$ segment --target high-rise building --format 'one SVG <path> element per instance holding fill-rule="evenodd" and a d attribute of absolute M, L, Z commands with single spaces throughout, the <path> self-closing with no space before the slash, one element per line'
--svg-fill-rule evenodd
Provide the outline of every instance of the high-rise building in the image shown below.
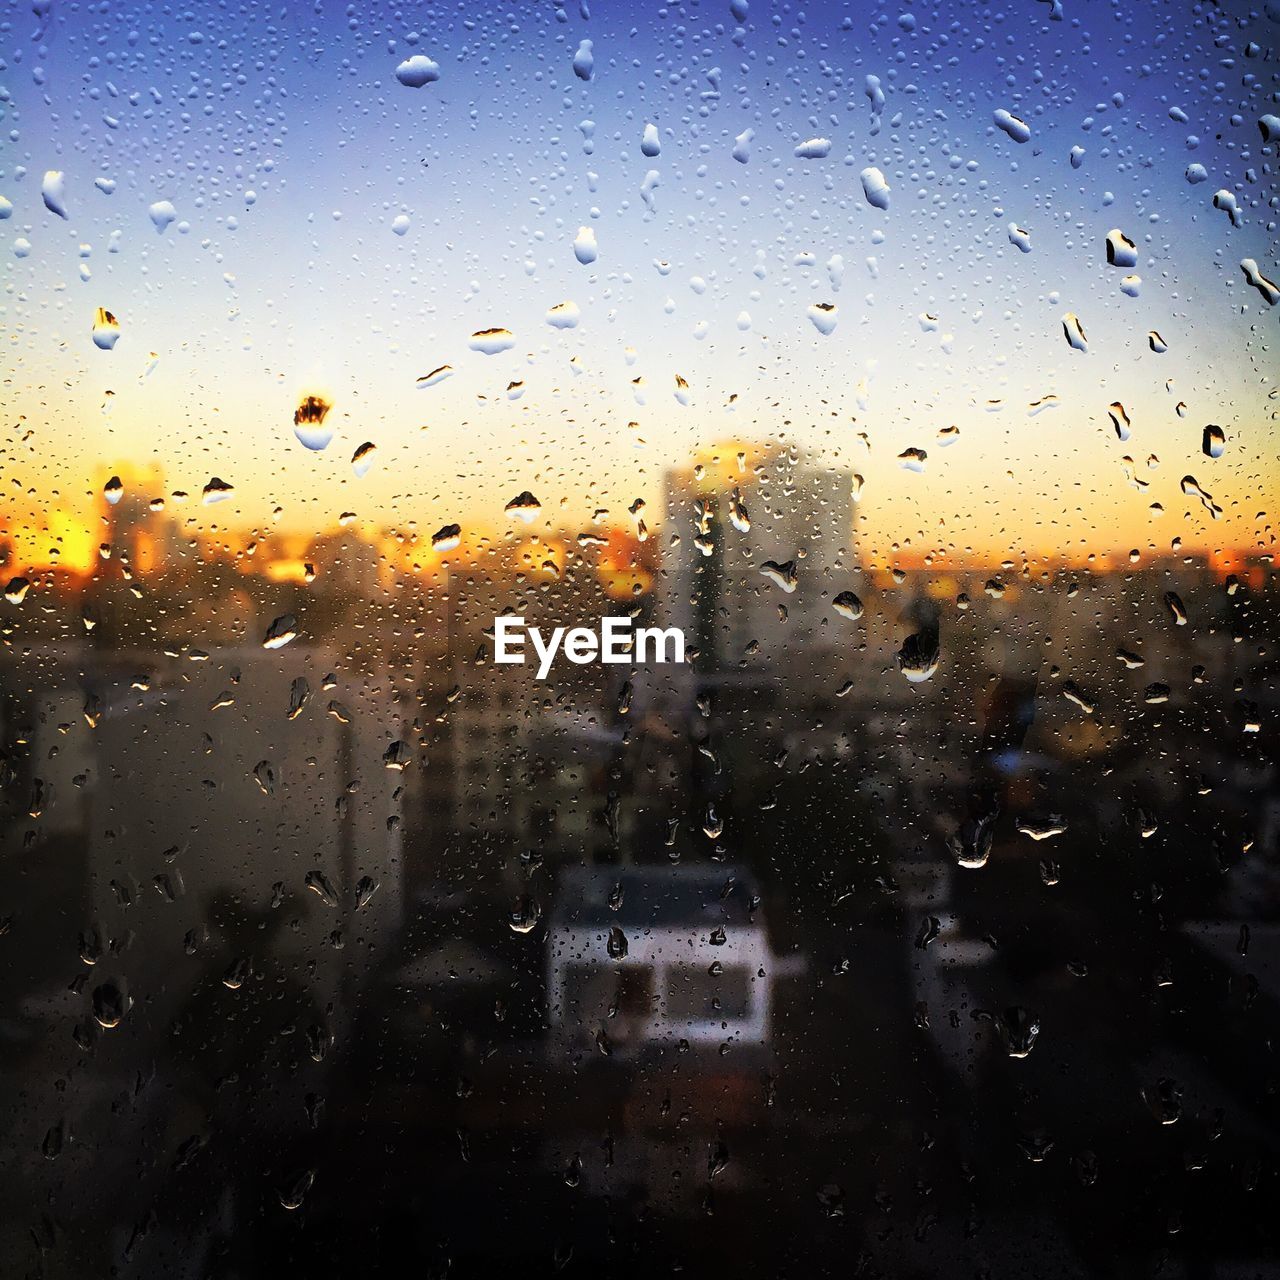
<path fill-rule="evenodd" d="M 843 591 L 857 591 L 858 563 L 853 533 L 852 476 L 848 470 L 819 466 L 797 449 L 728 442 L 708 450 L 688 468 L 666 474 L 663 568 L 658 586 L 659 616 L 665 624 L 680 626 L 696 656 L 691 663 L 699 678 L 715 683 L 763 670 L 789 651 L 793 657 L 823 649 L 833 626 L 832 600 Z"/>
<path fill-rule="evenodd" d="M 164 571 L 179 554 L 181 541 L 176 523 L 166 509 L 164 475 L 157 464 L 117 469 L 101 486 L 102 497 L 100 511 L 102 530 L 99 541 L 110 548 L 112 556 L 130 571 L 145 576 Z"/>

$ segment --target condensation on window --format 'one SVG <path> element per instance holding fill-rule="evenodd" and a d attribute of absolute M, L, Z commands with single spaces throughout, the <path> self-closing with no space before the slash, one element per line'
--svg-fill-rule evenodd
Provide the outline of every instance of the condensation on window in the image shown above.
<path fill-rule="evenodd" d="M 22 1277 L 486 1276 L 514 1263 L 524 1275 L 1238 1277 L 1276 1274 L 1280 903 L 1275 566 L 1278 66 L 1276 0 L 1021 0 L 1017 3 L 551 0 L 508 7 L 33 0 L 0 15 L 0 304 L 6 353 L 0 386 L 0 1275 Z"/>

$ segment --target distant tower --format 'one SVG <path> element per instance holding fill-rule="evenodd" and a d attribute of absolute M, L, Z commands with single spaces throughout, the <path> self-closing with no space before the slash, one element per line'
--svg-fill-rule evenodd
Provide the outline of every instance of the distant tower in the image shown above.
<path fill-rule="evenodd" d="M 127 466 L 102 476 L 100 487 L 100 513 L 104 528 L 101 540 L 112 548 L 112 556 L 142 576 L 164 570 L 173 552 L 176 540 L 176 528 L 165 510 L 152 511 L 152 501 L 164 498 L 164 476 L 157 464 L 144 467 Z"/>
<path fill-rule="evenodd" d="M 782 648 L 820 643 L 833 596 L 854 587 L 859 566 L 853 536 L 852 475 L 847 469 L 819 467 L 794 447 L 728 442 L 705 450 L 689 468 L 669 471 L 665 478 L 665 522 L 662 533 L 663 568 L 659 584 L 659 618 L 684 629 L 688 644 L 699 651 L 694 666 L 699 675 L 748 671 L 771 664 Z M 769 560 L 780 566 L 794 565 L 795 590 L 789 593 L 760 571 Z"/>

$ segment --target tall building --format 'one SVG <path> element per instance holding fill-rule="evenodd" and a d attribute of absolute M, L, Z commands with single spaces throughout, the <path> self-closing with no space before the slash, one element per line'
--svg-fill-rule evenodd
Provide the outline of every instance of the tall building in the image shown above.
<path fill-rule="evenodd" d="M 831 601 L 843 591 L 857 591 L 858 563 L 853 532 L 852 473 L 815 464 L 798 449 L 727 442 L 706 451 L 689 467 L 666 475 L 662 570 L 658 587 L 659 616 L 665 624 L 680 626 L 696 656 L 691 664 L 701 680 L 736 683 L 769 667 L 789 652 L 793 659 L 839 641 Z"/>
<path fill-rule="evenodd" d="M 495 666 L 492 633 L 496 616 L 519 616 L 548 637 L 555 627 L 598 626 L 601 617 L 631 614 L 639 626 L 651 623 L 651 601 L 644 591 L 649 571 L 634 564 L 624 537 L 615 534 L 584 543 L 571 556 L 564 553 L 572 538 L 561 534 L 513 550 L 493 567 L 457 569 L 449 574 L 447 593 L 449 659 L 454 689 L 446 714 L 452 729 L 449 762 L 452 768 L 454 813 L 457 830 L 510 850 L 531 846 L 549 858 L 605 855 L 625 834 L 594 797 L 608 792 L 607 777 L 624 752 L 626 730 L 644 708 L 643 672 L 629 665 L 576 665 L 559 654 L 546 680 L 538 680 L 536 660 L 530 648 L 526 663 Z"/>
<path fill-rule="evenodd" d="M 144 576 L 165 571 L 180 554 L 181 540 L 177 525 L 165 506 L 165 485 L 163 471 L 153 463 L 145 466 L 130 466 L 116 470 L 101 486 L 100 516 L 103 528 L 100 542 L 110 548 L 112 556 L 130 571 Z"/>

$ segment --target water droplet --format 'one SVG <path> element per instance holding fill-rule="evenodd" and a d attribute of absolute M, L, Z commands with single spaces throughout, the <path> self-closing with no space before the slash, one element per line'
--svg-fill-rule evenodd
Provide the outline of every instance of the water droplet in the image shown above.
<path fill-rule="evenodd" d="M 534 495 L 528 491 L 522 491 L 505 505 L 504 512 L 509 516 L 527 523 L 532 523 L 537 517 L 541 510 L 541 505 Z"/>
<path fill-rule="evenodd" d="M 1186 495 L 1198 497 L 1205 508 L 1213 519 L 1219 518 L 1223 511 L 1213 500 L 1210 494 L 1200 486 L 1193 476 L 1187 475 L 1181 480 L 1181 491 Z"/>
<path fill-rule="evenodd" d="M 291 721 L 296 720 L 311 697 L 311 686 L 305 676 L 298 676 L 291 683 L 287 719 Z"/>
<path fill-rule="evenodd" d="M 432 549 L 439 553 L 447 552 L 455 549 L 460 545 L 461 537 L 461 528 L 459 524 L 454 523 L 445 525 L 432 536 Z"/>
<path fill-rule="evenodd" d="M 807 310 L 807 315 L 820 334 L 827 336 L 833 332 L 837 323 L 837 308 L 835 304 L 822 302 L 811 304 Z"/>
<path fill-rule="evenodd" d="M 979 869 L 985 866 L 989 858 L 993 842 L 995 815 L 967 818 L 948 839 L 948 845 L 959 866 L 966 869 Z"/>
<path fill-rule="evenodd" d="M 439 65 L 426 55 L 418 54 L 410 57 L 398 64 L 395 70 L 396 79 L 404 86 L 416 89 L 437 81 L 440 75 Z"/>
<path fill-rule="evenodd" d="M 1025 835 L 1038 842 L 1052 838 L 1064 833 L 1067 829 L 1066 819 L 1058 815 L 1051 814 L 1043 817 L 1025 816 L 1017 820 L 1015 825 L 1018 832 Z"/>
<path fill-rule="evenodd" d="M 1069 312 L 1064 315 L 1062 320 L 1064 335 L 1070 347 L 1074 350 L 1082 352 L 1087 352 L 1087 340 L 1079 318 L 1073 313 Z"/>
<path fill-rule="evenodd" d="M 297 621 L 293 614 L 285 614 L 276 618 L 270 625 L 262 642 L 262 648 L 272 650 L 282 648 L 296 638 L 297 632 Z"/>
<path fill-rule="evenodd" d="M 325 425 L 333 405 L 323 396 L 315 394 L 306 394 L 299 401 L 293 417 L 295 436 L 309 450 L 320 451 L 327 447 L 334 435 L 333 428 Z"/>
<path fill-rule="evenodd" d="M 1221 427 L 1213 424 L 1209 424 L 1204 427 L 1202 439 L 1202 450 L 1205 455 L 1213 459 L 1221 458 L 1225 449 L 1225 435 Z"/>
<path fill-rule="evenodd" d="M 1257 289 L 1268 306 L 1275 306 L 1280 300 L 1280 288 L 1262 273 L 1254 259 L 1246 258 L 1241 261 L 1241 268 L 1249 285 Z"/>
<path fill-rule="evenodd" d="M 1109 407 L 1109 413 L 1118 439 L 1122 442 L 1128 441 L 1131 435 L 1130 426 L 1130 420 L 1123 404 L 1117 401 L 1112 403 Z"/>
<path fill-rule="evenodd" d="M 880 210 L 889 209 L 890 188 L 885 176 L 878 167 L 868 166 L 861 171 L 860 178 L 867 203 Z"/>
<path fill-rule="evenodd" d="M 830 139 L 820 137 L 816 137 L 798 144 L 794 150 L 795 158 L 808 159 L 820 159 L 828 156 L 832 148 L 832 143 Z"/>
<path fill-rule="evenodd" d="M 1030 253 L 1032 249 L 1030 236 L 1030 232 L 1020 227 L 1015 222 L 1010 222 L 1007 229 L 1009 241 L 1023 253 Z"/>
<path fill-rule="evenodd" d="M 315 1172 L 308 1169 L 293 1176 L 277 1190 L 278 1198 L 283 1208 L 289 1211 L 295 1211 L 301 1207 L 308 1192 L 314 1184 Z"/>
<path fill-rule="evenodd" d="M 1069 680 L 1064 683 L 1062 691 L 1065 698 L 1075 704 L 1087 715 L 1092 715 L 1095 709 L 1095 703 L 1087 697 L 1074 681 Z"/>
<path fill-rule="evenodd" d="M 1154 1117 L 1163 1125 L 1172 1125 L 1180 1118 L 1182 1109 L 1181 1103 L 1182 1087 L 1174 1079 L 1162 1078 L 1142 1090 L 1142 1097 Z"/>
<path fill-rule="evenodd" d="M 371 442 L 365 442 L 356 449 L 352 456 L 351 463 L 354 475 L 358 478 L 362 478 L 371 470 L 376 453 L 376 445 Z"/>
<path fill-rule="evenodd" d="M 95 988 L 92 997 L 93 1017 L 103 1029 L 112 1029 L 118 1026 L 131 1008 L 133 1003 L 122 985 L 114 981 L 107 981 Z"/>
<path fill-rule="evenodd" d="M 535 929 L 541 918 L 541 907 L 530 895 L 526 894 L 520 897 L 508 917 L 508 925 L 513 932 L 522 935 L 527 935 Z"/>
<path fill-rule="evenodd" d="M 56 1160 L 63 1150 L 65 1138 L 64 1122 L 60 1121 L 48 1129 L 42 1144 L 42 1153 L 47 1160 Z"/>
<path fill-rule="evenodd" d="M 170 200 L 161 200 L 151 204 L 148 209 L 148 214 L 158 233 L 162 234 L 166 229 L 177 217 L 177 211 Z"/>
<path fill-rule="evenodd" d="M 230 499 L 235 493 L 234 486 L 214 476 L 204 486 L 202 490 L 202 500 L 205 505 L 210 505 Z"/>
<path fill-rule="evenodd" d="M 862 601 L 853 591 L 843 591 L 836 595 L 832 602 L 833 609 L 842 616 L 852 621 L 857 621 L 863 616 L 864 608 Z"/>
<path fill-rule="evenodd" d="M 260 760 L 253 767 L 253 779 L 264 796 L 275 796 L 275 769 L 269 760 Z"/>
<path fill-rule="evenodd" d="M 924 950 L 939 936 L 941 929 L 941 923 L 937 916 L 927 916 L 921 923 L 914 942 L 915 947 L 920 950 Z"/>
<path fill-rule="evenodd" d="M 1023 144 L 1029 141 L 1031 136 L 1031 129 L 1024 121 L 1005 109 L 997 109 L 993 115 L 994 124 L 1016 143 Z"/>
<path fill-rule="evenodd" d="M 997 1024 L 1009 1056 L 1016 1059 L 1024 1059 L 1029 1056 L 1036 1042 L 1041 1028 L 1038 1016 L 1021 1007 L 1015 1006 L 1005 1010 Z"/>
<path fill-rule="evenodd" d="M 904 641 L 897 655 L 899 669 L 907 680 L 912 683 L 922 683 L 930 679 L 936 672 L 940 659 L 938 639 L 934 633 L 922 631 L 908 636 Z"/>
<path fill-rule="evenodd" d="M 515 338 L 507 328 L 495 327 L 474 332 L 468 342 L 471 350 L 487 355 L 494 355 L 510 349 L 514 346 Z"/>
<path fill-rule="evenodd" d="M 305 887 L 318 895 L 327 907 L 336 907 L 338 903 L 338 897 L 331 883 L 323 871 L 316 869 L 311 869 L 304 878 Z"/>
<path fill-rule="evenodd" d="M 583 265 L 589 265 L 595 262 L 598 256 L 598 247 L 594 229 L 588 226 L 580 226 L 577 234 L 573 243 L 573 251 L 578 262 Z"/>
<path fill-rule="evenodd" d="M 581 311 L 577 303 L 570 300 L 566 300 L 551 307 L 546 314 L 547 323 L 554 328 L 564 330 L 576 328 L 581 318 Z"/>
<path fill-rule="evenodd" d="M 795 561 L 790 561 L 783 563 L 766 560 L 759 566 L 759 572 L 788 594 L 794 593 L 798 581 Z"/>
<path fill-rule="evenodd" d="M 51 212 L 64 219 L 70 218 L 65 203 L 65 176 L 62 170 L 50 170 L 45 173 L 42 181 L 41 192 L 44 205 Z"/>
<path fill-rule="evenodd" d="M 1228 190 L 1222 188 L 1213 196 L 1213 205 L 1217 209 L 1227 212 L 1233 227 L 1241 227 L 1243 220 L 1236 196 Z"/>
<path fill-rule="evenodd" d="M 120 335 L 120 326 L 115 316 L 106 309 L 99 307 L 96 311 L 92 332 L 92 338 L 95 345 L 100 349 L 109 351 L 113 349 Z"/>
<path fill-rule="evenodd" d="M 437 367 L 427 374 L 420 376 L 416 379 L 416 386 L 420 388 L 430 387 L 438 384 L 453 375 L 455 369 L 450 365 L 446 364 Z"/>

